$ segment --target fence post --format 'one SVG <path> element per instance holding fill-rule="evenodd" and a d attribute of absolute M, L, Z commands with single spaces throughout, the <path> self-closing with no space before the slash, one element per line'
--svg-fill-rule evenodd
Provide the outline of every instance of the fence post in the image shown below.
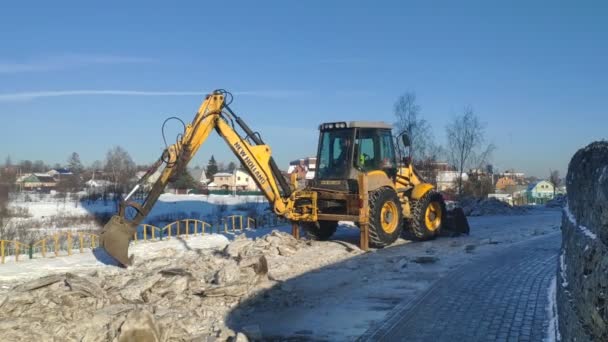
<path fill-rule="evenodd" d="M 142 225 L 143 229 L 143 240 L 146 241 L 147 241 L 147 225 L 143 224 L 145 225 Z"/>
<path fill-rule="evenodd" d="M 240 220 L 239 219 L 240 223 L 240 230 L 242 233 L 243 229 L 243 216 L 241 215 L 239 216 Z"/>
<path fill-rule="evenodd" d="M 15 246 L 15 261 L 18 262 L 19 254 L 20 251 L 19 244 L 17 241 L 13 241 L 13 243 Z"/>
<path fill-rule="evenodd" d="M 151 230 L 152 236 L 152 240 L 155 240 L 155 228 L 153 225 Z"/>
<path fill-rule="evenodd" d="M 83 237 L 83 232 L 78 232 L 79 238 L 79 249 L 81 254 L 84 253 L 83 248 L 83 244 L 84 240 Z"/>
<path fill-rule="evenodd" d="M 53 236 L 54 242 L 54 248 L 55 256 L 58 256 L 59 252 L 58 250 L 59 248 L 58 236 L 57 234 Z"/>
<path fill-rule="evenodd" d="M 187 218 L 185 222 L 186 224 L 186 240 L 189 236 L 189 221 Z"/>
<path fill-rule="evenodd" d="M 45 237 L 42 241 L 42 255 L 44 259 L 46 256 L 46 239 Z"/>
<path fill-rule="evenodd" d="M 33 245 L 31 242 L 28 247 L 29 251 L 28 249 L 29 259 L 33 259 Z"/>
<path fill-rule="evenodd" d="M 0 240 L 0 247 L 1 263 L 4 264 L 5 260 L 5 240 Z"/>
<path fill-rule="evenodd" d="M 71 252 L 72 246 L 72 237 L 71 232 L 68 232 L 67 237 L 67 248 L 68 256 L 71 256 L 72 254 L 72 250 Z"/>

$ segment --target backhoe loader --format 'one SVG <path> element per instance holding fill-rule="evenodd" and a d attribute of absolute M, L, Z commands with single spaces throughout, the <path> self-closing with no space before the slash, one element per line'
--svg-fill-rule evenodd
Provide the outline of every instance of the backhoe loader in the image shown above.
<path fill-rule="evenodd" d="M 120 203 L 118 213 L 105 225 L 100 238 L 100 245 L 123 266 L 131 265 L 132 260 L 128 255 L 128 247 L 139 225 L 150 211 L 169 182 L 183 171 L 213 130 L 220 135 L 250 174 L 270 205 L 274 213 L 287 219 L 292 223 L 292 232 L 297 238 L 301 227 L 312 239 L 327 240 L 335 232 L 339 221 L 354 221 L 360 229 L 360 247 L 366 251 L 368 246 L 383 247 L 391 244 L 406 230 L 420 240 L 435 238 L 445 226 L 448 213 L 443 198 L 432 185 L 423 181 L 406 158 L 401 158 L 401 152 L 391 132 L 391 126 L 380 122 L 332 122 L 320 124 L 315 178 L 305 187 L 297 190 L 297 180 L 293 174 L 289 181 L 284 178 L 271 155 L 271 148 L 264 143 L 259 133 L 253 131 L 230 107 L 232 95 L 224 90 L 217 90 L 206 96 L 192 122 L 186 125 L 177 142 L 167 147 L 158 160 Z M 141 203 L 129 199 L 157 171 L 159 176 Z M 457 218 L 448 222 L 457 222 L 457 230 L 468 232 L 468 223 L 461 211 L 456 211 Z M 400 139 L 405 148 L 409 144 L 407 134 L 402 134 Z"/>

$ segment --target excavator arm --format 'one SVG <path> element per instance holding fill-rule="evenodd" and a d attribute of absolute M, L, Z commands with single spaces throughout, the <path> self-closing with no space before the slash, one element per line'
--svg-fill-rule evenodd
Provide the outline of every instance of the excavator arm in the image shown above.
<path fill-rule="evenodd" d="M 214 129 L 225 141 L 233 152 L 252 176 L 257 185 L 269 202 L 272 209 L 276 214 L 292 220 L 316 220 L 316 195 L 307 192 L 293 193 L 271 156 L 271 148 L 264 144 L 259 134 L 253 132 L 230 108 L 226 100 L 231 94 L 222 90 L 217 90 L 207 96 L 191 123 L 185 126 L 185 131 L 176 143 L 166 148 L 160 158 L 121 202 L 118 211 L 105 226 L 100 237 L 100 245 L 113 257 L 124 266 L 130 265 L 132 261 L 128 256 L 128 246 L 137 230 L 137 226 L 145 219 L 169 182 L 176 176 L 183 171 Z M 160 171 L 161 172 L 142 204 L 130 200 L 131 196 Z M 303 198 L 309 199 L 304 207 L 294 210 L 295 201 Z M 127 218 L 128 208 L 133 208 L 135 213 L 132 218 Z M 238 133 L 235 124 L 244 132 L 245 137 Z"/>

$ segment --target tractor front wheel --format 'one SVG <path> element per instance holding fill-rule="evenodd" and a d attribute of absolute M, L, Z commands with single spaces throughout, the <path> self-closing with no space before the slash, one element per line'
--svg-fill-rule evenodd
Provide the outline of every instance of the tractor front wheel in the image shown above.
<path fill-rule="evenodd" d="M 412 217 L 410 221 L 410 227 L 411 231 L 416 238 L 422 240 L 426 240 L 431 239 L 439 235 L 440 232 L 446 217 L 446 208 L 444 200 L 441 194 L 435 191 L 429 191 L 424 196 L 417 200 L 412 201 Z"/>

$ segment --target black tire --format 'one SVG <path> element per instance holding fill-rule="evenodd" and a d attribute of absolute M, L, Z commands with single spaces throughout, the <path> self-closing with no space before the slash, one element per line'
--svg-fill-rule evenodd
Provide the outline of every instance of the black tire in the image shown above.
<path fill-rule="evenodd" d="M 390 188 L 381 188 L 370 193 L 369 198 L 369 240 L 372 247 L 380 248 L 391 244 L 397 240 L 401 233 L 403 225 L 402 207 L 399 199 L 395 191 Z M 382 218 L 382 209 L 385 205 L 392 206 L 387 203 L 392 203 L 397 210 L 392 212 L 391 217 Z M 383 228 L 383 220 L 388 220 L 387 224 L 392 228 L 387 231 Z M 396 213 L 396 218 L 392 216 Z"/>
<path fill-rule="evenodd" d="M 317 222 L 302 222 L 301 226 L 306 232 L 308 238 L 312 240 L 325 241 L 329 239 L 337 230 L 338 222 L 336 221 L 319 221 Z"/>
<path fill-rule="evenodd" d="M 445 202 L 441 194 L 435 191 L 430 191 L 418 200 L 413 200 L 411 208 L 412 212 L 412 217 L 409 221 L 410 225 L 410 230 L 414 237 L 420 240 L 425 240 L 432 239 L 439 235 L 446 219 L 446 209 Z M 427 210 L 431 205 L 432 219 L 432 226 L 428 226 L 426 218 Z M 442 211 L 438 215 L 433 209 L 438 208 Z M 435 220 L 438 217 L 440 219 L 438 226 Z"/>

